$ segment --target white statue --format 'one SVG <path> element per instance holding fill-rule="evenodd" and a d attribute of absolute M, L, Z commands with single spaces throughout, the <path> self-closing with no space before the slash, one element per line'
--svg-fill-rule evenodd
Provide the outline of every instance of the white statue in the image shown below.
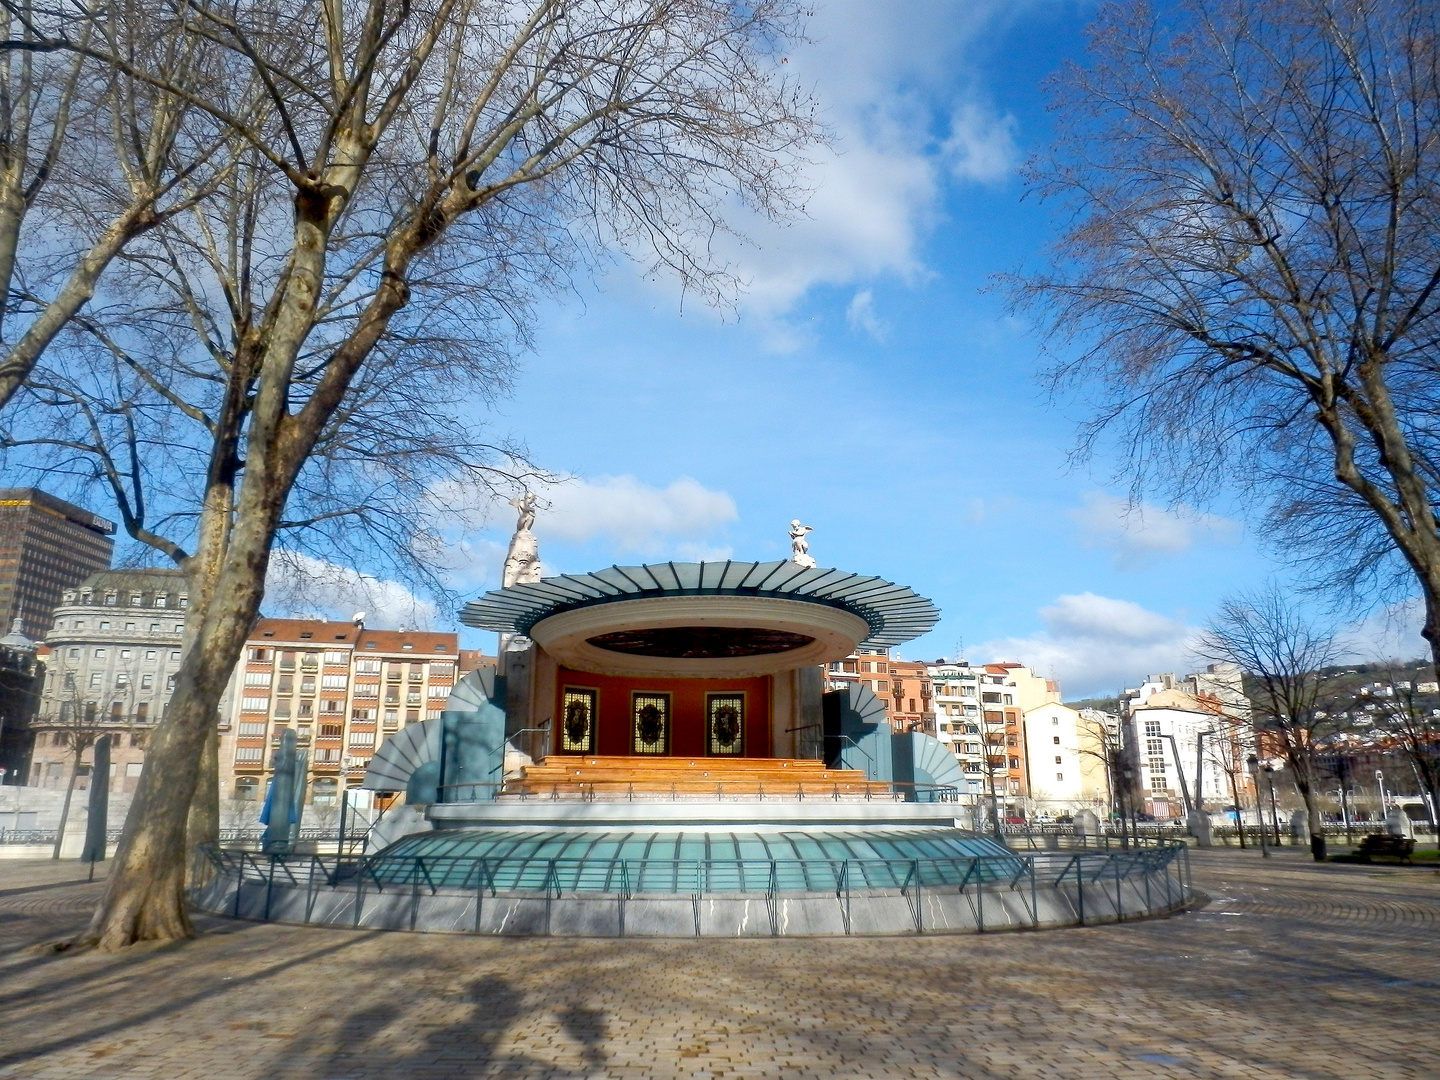
<path fill-rule="evenodd" d="M 529 528 L 533 525 L 538 500 L 533 493 L 528 491 L 509 501 L 518 511 L 517 526 L 509 545 L 502 575 L 502 587 L 539 582 L 542 577 L 542 569 L 538 553 L 538 540 Z"/>
<path fill-rule="evenodd" d="M 816 564 L 815 559 L 808 554 L 808 542 L 806 538 L 807 534 L 813 531 L 812 527 L 803 525 L 797 518 L 790 523 L 789 533 L 792 551 L 790 561 L 795 564 L 807 568 L 814 568 Z"/>

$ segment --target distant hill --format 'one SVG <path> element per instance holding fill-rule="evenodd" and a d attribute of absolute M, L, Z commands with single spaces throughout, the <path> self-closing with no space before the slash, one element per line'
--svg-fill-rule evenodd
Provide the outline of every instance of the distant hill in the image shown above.
<path fill-rule="evenodd" d="M 1068 707 L 1079 710 L 1089 708 L 1095 709 L 1112 714 L 1118 714 L 1120 710 L 1120 699 L 1116 696 L 1107 697 L 1087 698 L 1074 701 L 1064 702 Z"/>

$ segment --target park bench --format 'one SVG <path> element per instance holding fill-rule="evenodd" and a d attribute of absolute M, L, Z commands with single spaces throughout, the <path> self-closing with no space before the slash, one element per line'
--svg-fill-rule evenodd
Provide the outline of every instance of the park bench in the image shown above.
<path fill-rule="evenodd" d="M 1384 834 L 1370 834 L 1365 837 L 1358 852 L 1359 859 L 1368 863 L 1377 855 L 1396 857 L 1407 863 L 1411 862 L 1415 844 L 1414 839 Z"/>

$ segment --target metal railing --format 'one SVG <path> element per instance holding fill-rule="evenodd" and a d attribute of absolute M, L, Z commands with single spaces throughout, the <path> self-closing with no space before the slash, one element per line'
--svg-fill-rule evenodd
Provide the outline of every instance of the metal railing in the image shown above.
<path fill-rule="evenodd" d="M 673 781 L 667 791 L 663 785 L 607 780 L 540 783 L 522 780 L 505 782 L 467 782 L 440 786 L 442 803 L 464 803 L 493 793 L 517 801 L 647 802 L 722 801 L 803 801 L 807 800 L 906 802 L 961 802 L 961 793 L 956 786 L 901 782 L 858 781 L 830 783 L 812 780 L 767 785 L 750 780 L 719 780 L 702 782 L 690 779 Z M 892 790 L 876 792 L 873 787 L 882 782 Z M 850 790 L 864 783 L 863 790 Z"/>
<path fill-rule="evenodd" d="M 268 920 L 275 888 L 303 889 L 310 898 L 321 888 L 354 889 L 353 919 L 359 926 L 366 893 L 411 895 L 410 925 L 413 930 L 421 895 L 475 895 L 477 930 L 485 897 L 530 898 L 548 901 L 566 897 L 628 900 L 638 897 L 686 898 L 764 896 L 769 903 L 784 895 L 832 896 L 843 901 L 847 934 L 852 890 L 904 895 L 920 932 L 925 929 L 922 896 L 927 890 L 961 895 L 977 905 L 977 929 L 984 931 L 984 891 L 998 889 L 1015 893 L 1037 929 L 1041 924 L 1039 891 L 1063 891 L 1075 907 L 1075 924 L 1086 925 L 1087 894 L 1101 888 L 1115 916 L 1125 919 L 1125 883 L 1135 886 L 1131 916 L 1173 909 L 1187 903 L 1192 892 L 1187 847 L 1179 842 L 1118 851 L 1035 852 L 936 859 L 743 859 L 556 858 L 515 856 L 393 856 L 265 855 L 208 844 L 201 847 L 217 873 L 235 882 L 232 914 L 239 916 L 246 888 L 264 887 L 264 915 Z"/>

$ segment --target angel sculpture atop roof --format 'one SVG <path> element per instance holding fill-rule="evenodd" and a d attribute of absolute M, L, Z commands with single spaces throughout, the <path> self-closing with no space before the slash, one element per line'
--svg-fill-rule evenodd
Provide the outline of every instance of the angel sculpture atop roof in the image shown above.
<path fill-rule="evenodd" d="M 790 523 L 789 533 L 792 551 L 790 561 L 797 565 L 808 568 L 813 568 L 817 565 L 815 561 L 808 553 L 808 547 L 807 534 L 813 531 L 812 527 L 802 524 L 797 518 Z"/>

